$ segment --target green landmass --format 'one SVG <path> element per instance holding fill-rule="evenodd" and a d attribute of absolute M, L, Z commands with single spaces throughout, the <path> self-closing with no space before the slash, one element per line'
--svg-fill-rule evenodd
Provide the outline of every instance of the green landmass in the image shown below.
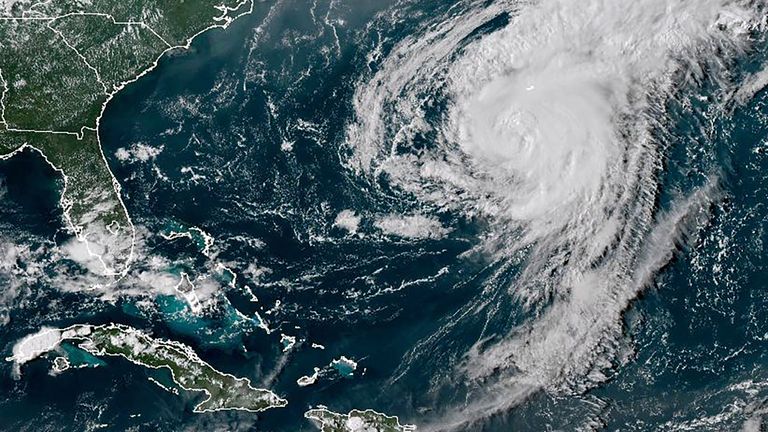
<path fill-rule="evenodd" d="M 68 358 L 73 353 L 78 353 L 70 347 L 64 350 L 59 348 L 69 343 L 92 356 L 99 357 L 112 356 L 121 357 L 135 364 L 152 369 L 167 370 L 175 384 L 186 390 L 203 392 L 206 398 L 194 407 L 196 413 L 226 410 L 240 410 L 257 412 L 272 408 L 285 406 L 288 402 L 267 389 L 254 388 L 248 378 L 241 378 L 218 371 L 199 357 L 191 348 L 178 342 L 154 338 L 139 330 L 125 325 L 111 324 L 94 326 L 85 324 L 71 326 L 64 329 L 43 329 L 39 335 L 32 335 L 21 341 L 14 350 L 16 356 L 8 359 L 23 363 L 47 352 L 55 351 L 74 364 L 82 363 L 83 354 L 78 354 L 76 358 Z M 35 342 L 35 338 L 46 341 L 40 344 Z"/>
<path fill-rule="evenodd" d="M 105 275 L 120 275 L 126 271 L 132 256 L 134 230 L 120 198 L 118 185 L 107 165 L 98 138 L 99 119 L 108 100 L 126 85 L 153 68 L 156 61 L 165 51 L 186 46 L 192 37 L 210 27 L 225 27 L 235 18 L 252 10 L 252 0 L 198 0 L 191 2 L 180 0 L 95 0 L 91 2 L 10 0 L 0 12 L 0 158 L 8 157 L 23 148 L 35 148 L 63 175 L 65 185 L 61 201 L 67 225 L 87 247 L 86 256 L 91 257 Z"/>
<path fill-rule="evenodd" d="M 120 356 L 134 363 L 153 368 L 166 368 L 171 372 L 174 382 L 186 390 L 203 391 L 208 397 L 194 408 L 195 412 L 215 411 L 232 409 L 254 411 L 262 411 L 270 408 L 284 406 L 287 402 L 268 390 L 254 388 L 247 378 L 240 378 L 218 371 L 202 360 L 188 347 L 177 342 L 152 338 L 144 333 L 124 325 L 111 324 L 91 327 L 91 332 L 85 341 L 78 346 L 96 356 Z"/>
<path fill-rule="evenodd" d="M 309 419 L 319 428 L 321 432 L 411 432 L 416 430 L 416 427 L 411 425 L 401 425 L 397 416 L 387 416 L 373 410 L 353 410 L 346 414 L 335 413 L 324 408 L 309 410 L 304 414 L 305 418 Z"/>
<path fill-rule="evenodd" d="M 209 257 L 210 257 L 214 240 L 211 236 L 201 229 L 197 227 L 191 226 L 179 221 L 169 220 L 160 233 L 160 235 L 169 240 L 181 238 L 187 238 L 193 242 L 200 252 Z"/>

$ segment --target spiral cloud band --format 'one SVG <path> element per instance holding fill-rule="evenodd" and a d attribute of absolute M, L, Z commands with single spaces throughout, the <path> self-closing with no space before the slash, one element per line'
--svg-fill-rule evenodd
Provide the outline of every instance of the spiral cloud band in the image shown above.
<path fill-rule="evenodd" d="M 716 172 L 708 183 L 661 212 L 655 203 L 659 193 L 658 175 L 664 155 L 665 104 L 680 91 L 696 85 L 706 70 L 717 83 L 725 63 L 750 47 L 753 33 L 765 28 L 765 10 L 762 2 L 719 0 L 639 0 L 624 2 L 605 0 L 546 0 L 497 2 L 467 1 L 450 9 L 392 48 L 372 74 L 359 82 L 355 95 L 355 121 L 347 127 L 348 167 L 373 178 L 384 178 L 393 186 L 435 210 L 456 212 L 484 223 L 488 230 L 480 247 L 497 269 L 477 302 L 456 315 L 465 316 L 481 308 L 502 311 L 486 300 L 506 298 L 536 312 L 504 333 L 477 343 L 456 369 L 478 387 L 460 414 L 433 428 L 452 428 L 507 409 L 537 391 L 578 392 L 604 380 L 620 346 L 622 313 L 659 268 L 668 262 L 681 236 L 705 218 L 707 205 L 718 196 Z M 440 333 L 421 343 L 421 348 L 441 341 Z M 520 269 L 513 279 L 502 276 L 512 268 Z"/>

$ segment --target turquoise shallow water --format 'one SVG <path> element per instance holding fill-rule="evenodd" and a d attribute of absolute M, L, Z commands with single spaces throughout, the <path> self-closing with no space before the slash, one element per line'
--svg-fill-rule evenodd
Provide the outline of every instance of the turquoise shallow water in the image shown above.
<path fill-rule="evenodd" d="M 204 240 L 172 241 L 149 235 L 145 251 L 168 260 L 166 274 L 210 275 L 222 292 L 217 312 L 195 317 L 178 298 L 169 295 L 125 296 L 110 304 L 86 293 L 65 292 L 42 281 L 23 281 L 0 335 L 4 356 L 17 338 L 44 325 L 120 321 L 190 345 L 213 366 L 270 388 L 290 401 L 287 407 L 260 413 L 191 413 L 198 396 L 186 392 L 177 397 L 147 380 L 148 376 L 167 385 L 170 377 L 111 358 L 101 365 L 51 376 L 47 359 L 27 364 L 22 381 L 11 379 L 9 362 L 0 364 L 0 429 L 5 430 L 99 430 L 218 430 L 313 431 L 302 413 L 320 403 L 335 411 L 372 408 L 416 424 L 430 423 L 474 396 L 464 383 L 451 380 L 449 371 L 482 335 L 501 334 L 536 314 L 508 299 L 504 290 L 493 291 L 496 313 L 460 319 L 453 315 L 491 284 L 501 285 L 519 276 L 519 266 L 495 276 L 500 265 L 468 252 L 481 242 L 486 222 L 443 208 L 431 215 L 451 232 L 439 238 L 405 239 L 377 235 L 373 215 L 416 212 L 424 207 L 384 177 L 360 177 L 343 164 L 345 129 L 354 116 L 351 102 L 357 80 L 382 66 L 368 54 L 377 46 L 385 53 L 428 17 L 442 15 L 450 2 L 423 2 L 390 22 L 383 18 L 397 7 L 382 1 L 319 2 L 309 10 L 304 1 L 259 2 L 252 15 L 241 18 L 226 30 L 215 30 L 197 37 L 189 50 L 164 57 L 156 70 L 121 92 L 106 110 L 100 131 L 105 154 L 123 189 L 126 205 L 136 224 L 153 234 L 197 226 L 215 239 L 216 258 L 203 256 Z M 648 289 L 624 311 L 620 355 L 612 360 L 607 381 L 591 389 L 557 394 L 537 392 L 518 405 L 475 426 L 470 430 L 572 430 L 586 425 L 605 430 L 661 430 L 683 424 L 694 430 L 737 430 L 749 418 L 765 409 L 768 373 L 764 345 L 768 339 L 765 232 L 768 215 L 768 124 L 764 115 L 768 94 L 763 90 L 748 103 L 712 120 L 698 93 L 682 88 L 663 118 L 665 146 L 655 206 L 657 215 L 717 174 L 721 198 L 711 204 L 709 220 L 685 237 Z M 59 179 L 33 154 L 1 163 L 0 230 L 11 242 L 43 245 L 63 239 L 56 204 Z M 763 65 L 766 52 L 763 46 L 732 64 L 733 80 Z M 356 236 L 333 224 L 338 213 L 349 208 L 364 216 Z M 510 24 L 510 16 L 503 14 L 479 27 L 463 44 Z M 455 321 L 447 341 L 419 353 L 418 344 Z M 116 151 L 141 146 L 159 150 L 154 156 L 120 159 Z M 316 367 L 322 370 L 317 384 L 300 388 L 295 381 Z M 342 355 L 357 361 L 357 370 L 330 364 Z M 715 84 L 704 79 L 697 91 L 715 98 Z M 297 337 L 298 343 L 284 353 L 280 333 Z M 432 145 L 423 135 L 409 145 L 412 152 Z M 426 117 L 439 118 L 444 102 L 436 99 Z M 225 263 L 237 277 L 223 271 L 214 263 Z M 15 275 L 0 273 L 8 287 Z"/>

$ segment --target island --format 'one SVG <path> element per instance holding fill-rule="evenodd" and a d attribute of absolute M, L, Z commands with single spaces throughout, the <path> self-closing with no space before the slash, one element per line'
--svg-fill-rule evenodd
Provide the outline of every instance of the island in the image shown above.
<path fill-rule="evenodd" d="M 362 411 L 360 410 L 353 410 L 346 414 L 341 414 L 330 411 L 324 407 L 319 408 L 310 410 L 305 413 L 304 417 L 310 420 L 319 428 L 321 432 L 412 432 L 416 430 L 416 427 L 412 425 L 401 425 L 397 416 L 388 416 L 370 409 Z"/>
<path fill-rule="evenodd" d="M 135 231 L 120 195 L 120 186 L 108 167 L 99 139 L 100 119 L 109 101 L 126 86 L 155 68 L 161 56 L 168 51 L 188 48 L 195 35 L 216 27 L 226 28 L 235 19 L 253 11 L 253 0 L 197 0 L 192 2 L 143 0 L 98 0 L 83 2 L 64 0 L 35 1 L 27 0 L 7 0 L 0 4 L 0 159 L 6 159 L 26 149 L 38 152 L 62 177 L 64 183 L 60 201 L 66 226 L 72 231 L 80 247 L 74 249 L 91 271 L 114 279 L 126 274 L 133 258 Z"/>
<path fill-rule="evenodd" d="M 119 324 L 94 325 L 78 324 L 63 329 L 45 328 L 18 341 L 13 348 L 13 355 L 5 360 L 14 362 L 14 373 L 18 376 L 21 372 L 22 365 L 44 354 L 57 351 L 62 342 L 74 343 L 77 347 L 97 357 L 114 356 L 121 357 L 133 363 L 147 368 L 168 370 L 174 382 L 184 390 L 204 392 L 206 398 L 195 406 L 193 411 L 197 413 L 227 410 L 239 410 L 257 412 L 272 408 L 285 406 L 288 402 L 267 389 L 254 388 L 248 378 L 239 378 L 217 370 L 203 360 L 190 348 L 178 342 L 154 338 L 144 332 L 128 326 Z M 58 373 L 66 369 L 63 357 L 57 357 L 53 366 Z"/>

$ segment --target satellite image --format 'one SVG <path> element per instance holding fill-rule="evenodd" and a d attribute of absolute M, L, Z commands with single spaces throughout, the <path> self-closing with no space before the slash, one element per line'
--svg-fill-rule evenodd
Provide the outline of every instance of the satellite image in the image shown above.
<path fill-rule="evenodd" d="M 768 431 L 768 0 L 0 0 L 0 431 L 518 432 L 523 431 Z"/>

